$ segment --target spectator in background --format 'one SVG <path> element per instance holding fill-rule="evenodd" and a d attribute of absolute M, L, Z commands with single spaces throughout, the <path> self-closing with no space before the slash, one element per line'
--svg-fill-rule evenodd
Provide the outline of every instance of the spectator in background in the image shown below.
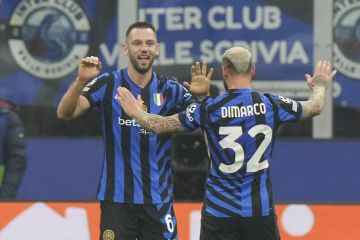
<path fill-rule="evenodd" d="M 0 199 L 6 200 L 15 198 L 26 168 L 27 163 L 26 160 L 26 151 L 24 135 L 24 129 L 20 118 L 15 110 L 15 105 L 6 100 L 0 99 Z"/>

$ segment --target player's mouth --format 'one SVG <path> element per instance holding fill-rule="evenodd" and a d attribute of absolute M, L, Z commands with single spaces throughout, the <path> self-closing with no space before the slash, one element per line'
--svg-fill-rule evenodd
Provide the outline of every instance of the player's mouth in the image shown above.
<path fill-rule="evenodd" d="M 150 57 L 146 55 L 142 55 L 138 57 L 138 59 L 140 62 L 141 63 L 148 63 L 150 59 Z"/>

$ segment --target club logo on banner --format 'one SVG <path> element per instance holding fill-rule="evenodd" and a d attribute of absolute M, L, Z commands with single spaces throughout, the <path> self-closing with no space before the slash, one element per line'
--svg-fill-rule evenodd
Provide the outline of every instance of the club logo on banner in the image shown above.
<path fill-rule="evenodd" d="M 7 34 L 9 47 L 13 57 L 22 69 L 32 75 L 44 79 L 57 79 L 67 75 L 77 68 L 79 62 L 87 53 L 89 46 L 89 39 L 90 25 L 87 16 L 81 7 L 74 0 L 62 1 L 50 0 L 48 1 L 20 1 L 13 11 L 9 20 L 7 27 Z"/>
<path fill-rule="evenodd" d="M 348 77 L 355 79 L 360 80 L 360 0 L 356 1 L 335 1 L 334 4 L 334 56 L 334 65 L 340 72 Z"/>

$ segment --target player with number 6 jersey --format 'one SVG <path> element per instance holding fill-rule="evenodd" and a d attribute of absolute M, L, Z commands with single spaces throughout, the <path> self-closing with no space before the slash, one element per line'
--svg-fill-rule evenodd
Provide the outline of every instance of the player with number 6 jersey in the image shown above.
<path fill-rule="evenodd" d="M 84 114 L 92 108 L 97 108 L 101 114 L 104 145 L 103 167 L 97 196 L 100 201 L 100 239 L 127 240 L 178 240 L 176 217 L 173 210 L 173 188 L 170 163 L 171 155 L 171 136 L 158 136 L 142 128 L 121 109 L 116 99 L 117 88 L 122 87 L 127 88 L 131 93 L 142 97 L 141 108 L 154 114 L 169 115 L 185 110 L 188 105 L 196 100 L 192 95 L 200 97 L 206 95 L 211 74 L 192 76 L 191 84 L 187 83 L 182 84 L 173 79 L 168 79 L 160 76 L 152 70 L 153 63 L 160 50 L 154 26 L 146 22 L 135 22 L 127 28 L 125 41 L 122 45 L 124 52 L 128 57 L 128 66 L 118 70 L 101 74 L 101 63 L 98 57 L 93 56 L 82 59 L 78 68 L 78 75 L 60 101 L 57 111 L 59 119 L 70 120 L 76 118 Z M 200 68 L 200 63 L 197 64 L 195 68 Z"/>

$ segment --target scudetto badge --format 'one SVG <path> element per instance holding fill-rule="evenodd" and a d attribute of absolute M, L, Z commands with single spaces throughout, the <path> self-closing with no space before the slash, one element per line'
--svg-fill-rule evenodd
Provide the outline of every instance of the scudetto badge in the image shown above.
<path fill-rule="evenodd" d="M 333 60 L 335 68 L 339 70 L 343 74 L 351 78 L 355 79 L 360 80 L 360 0 L 355 1 L 354 0 L 350 1 L 334 1 L 334 35 L 333 56 Z"/>
<path fill-rule="evenodd" d="M 89 39 L 90 25 L 87 16 L 81 7 L 74 0 L 60 1 L 56 0 L 38 1 L 28 1 L 22 0 L 14 9 L 8 23 L 6 32 L 7 32 L 9 48 L 15 60 L 23 70 L 33 75 L 42 79 L 57 79 L 67 75 L 77 68 L 79 62 L 87 53 L 89 46 Z"/>

